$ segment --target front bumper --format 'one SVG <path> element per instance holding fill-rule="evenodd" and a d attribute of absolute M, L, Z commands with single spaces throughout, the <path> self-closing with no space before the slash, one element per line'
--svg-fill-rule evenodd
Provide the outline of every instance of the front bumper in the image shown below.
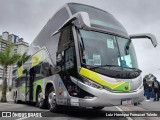
<path fill-rule="evenodd" d="M 138 91 L 127 93 L 117 93 L 108 91 L 104 89 L 101 90 L 90 86 L 78 81 L 77 79 L 73 78 L 72 77 L 72 81 L 82 89 L 95 96 L 92 98 L 85 99 L 83 98 L 79 98 L 79 106 L 86 107 L 90 107 L 107 106 L 112 106 L 121 105 L 122 98 L 123 99 L 131 99 L 132 104 L 134 104 L 134 103 L 143 101 L 144 97 L 143 96 L 144 92 L 143 88 L 139 89 L 136 90 Z"/>

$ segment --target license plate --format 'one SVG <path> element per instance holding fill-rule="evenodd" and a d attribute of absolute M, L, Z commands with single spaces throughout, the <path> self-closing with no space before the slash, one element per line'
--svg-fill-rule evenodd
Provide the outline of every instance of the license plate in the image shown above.
<path fill-rule="evenodd" d="M 122 101 L 122 105 L 130 105 L 131 103 L 131 99 L 123 99 Z"/>

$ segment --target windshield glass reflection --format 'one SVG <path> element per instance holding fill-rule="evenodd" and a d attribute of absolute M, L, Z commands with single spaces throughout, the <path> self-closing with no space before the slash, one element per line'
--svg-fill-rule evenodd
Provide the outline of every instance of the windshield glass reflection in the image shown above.
<path fill-rule="evenodd" d="M 123 70 L 121 69 L 128 71 L 126 70 L 132 71 L 134 67 L 134 69 L 138 69 L 137 61 L 135 51 L 132 42 L 131 42 L 127 39 L 119 37 L 117 37 L 113 35 L 106 34 L 92 31 L 80 30 L 81 41 L 81 45 L 82 62 L 87 65 L 89 66 L 96 67 L 100 67 L 118 70 Z"/>

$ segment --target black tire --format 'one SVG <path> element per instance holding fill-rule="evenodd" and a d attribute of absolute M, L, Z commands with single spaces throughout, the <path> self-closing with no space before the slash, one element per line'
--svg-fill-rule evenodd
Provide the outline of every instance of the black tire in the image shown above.
<path fill-rule="evenodd" d="M 101 110 L 105 107 L 92 107 L 93 110 Z"/>
<path fill-rule="evenodd" d="M 58 111 L 59 107 L 56 102 L 56 95 L 55 91 L 53 87 L 51 87 L 48 93 L 47 99 L 48 107 L 50 112 L 54 112 Z"/>
<path fill-rule="evenodd" d="M 43 99 L 43 96 L 41 88 L 40 91 L 39 89 L 36 95 L 36 106 L 40 108 L 40 109 L 44 109 L 46 106 L 46 99 Z"/>

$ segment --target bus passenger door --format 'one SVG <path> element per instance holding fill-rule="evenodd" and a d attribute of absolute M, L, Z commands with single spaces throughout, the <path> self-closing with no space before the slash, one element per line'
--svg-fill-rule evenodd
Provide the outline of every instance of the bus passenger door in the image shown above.
<path fill-rule="evenodd" d="M 61 67 L 61 72 L 60 70 L 59 74 L 64 84 L 68 91 L 71 96 L 77 96 L 77 86 L 75 86 L 75 84 L 71 81 L 70 76 L 72 76 L 76 77 L 77 75 L 77 69 L 76 54 L 75 49 L 73 36 L 71 27 L 69 26 L 65 28 L 63 29 L 65 30 L 62 30 L 59 43 L 58 47 L 57 58 L 57 66 Z"/>
<path fill-rule="evenodd" d="M 27 101 L 31 102 L 33 99 L 33 84 L 35 76 L 35 74 L 34 67 L 30 69 L 28 77 L 26 73 L 26 101 Z"/>

